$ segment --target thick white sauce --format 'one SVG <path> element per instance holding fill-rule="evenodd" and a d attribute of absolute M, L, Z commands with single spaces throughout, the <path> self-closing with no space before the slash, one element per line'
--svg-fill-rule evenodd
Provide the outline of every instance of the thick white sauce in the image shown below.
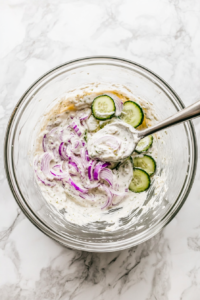
<path fill-rule="evenodd" d="M 139 139 L 137 134 L 137 130 L 136 130 L 131 126 L 120 120 L 116 120 L 110 124 L 106 125 L 103 129 L 99 130 L 88 142 L 88 150 L 90 157 L 94 158 L 98 158 L 103 161 L 119 162 L 128 157 L 129 157 L 135 148 Z"/>
<path fill-rule="evenodd" d="M 49 113 L 45 115 L 44 119 L 40 127 L 40 132 L 37 138 L 34 156 L 37 157 L 37 172 L 38 176 L 43 178 L 43 173 L 41 170 L 41 159 L 44 154 L 42 146 L 42 140 L 45 134 L 48 136 L 48 152 L 52 154 L 51 166 L 63 163 L 63 170 L 69 173 L 74 173 L 73 179 L 76 184 L 80 186 L 86 186 L 90 183 L 86 173 L 84 179 L 76 174 L 76 169 L 72 166 L 67 169 L 59 154 L 59 146 L 61 142 L 66 142 L 72 138 L 82 142 L 86 131 L 87 131 L 87 147 L 91 158 L 97 157 L 105 162 L 105 153 L 107 158 L 109 157 L 108 161 L 113 161 L 120 160 L 126 156 L 126 151 L 133 149 L 136 142 L 133 137 L 130 128 L 122 127 L 120 121 L 115 121 L 109 126 L 109 130 L 105 127 L 100 130 L 100 122 L 95 119 L 91 114 L 91 104 L 93 100 L 97 95 L 107 93 L 103 91 L 92 92 L 81 95 L 79 90 L 70 97 L 63 96 Z M 132 168 L 131 163 L 127 162 L 117 170 L 113 170 L 113 188 L 119 193 L 112 198 L 112 204 L 109 208 L 103 209 L 102 208 L 107 200 L 107 195 L 101 185 L 89 191 L 88 196 L 84 198 L 80 197 L 80 193 L 71 186 L 66 179 L 65 184 L 60 180 L 53 180 L 50 177 L 48 180 L 53 181 L 54 185 L 50 186 L 46 185 L 36 176 L 38 184 L 45 199 L 59 210 L 65 210 L 65 216 L 66 220 L 81 226 L 88 224 L 95 224 L 95 222 L 106 222 L 106 230 L 116 230 L 120 226 L 122 218 L 126 218 L 134 209 L 141 208 L 147 197 L 147 192 L 136 194 L 128 190 L 129 185 L 132 178 Z M 115 135 L 119 142 L 123 139 L 123 143 L 121 143 L 121 147 L 115 150 L 112 144 L 108 144 L 106 139 L 99 143 L 96 148 L 94 139 L 104 137 L 107 135 Z M 153 175 L 156 177 L 155 184 L 156 195 L 162 191 L 165 179 L 163 171 L 162 176 Z M 74 120 L 81 132 L 81 137 L 77 136 L 72 128 Z M 155 141 L 151 150 L 151 154 L 156 160 L 157 154 L 157 147 Z M 154 110 L 149 105 L 148 116 L 149 119 L 154 120 Z M 82 146 L 80 142 L 76 150 L 76 155 L 80 156 Z M 80 118 L 88 115 L 88 118 L 82 121 L 78 124 Z M 67 102 L 66 107 L 62 113 L 63 101 Z M 74 106 L 76 110 L 71 110 L 70 104 Z M 144 106 L 148 107 L 148 104 L 144 102 Z M 109 91 L 110 96 L 113 91 Z M 151 205 L 154 202 L 152 198 Z"/>

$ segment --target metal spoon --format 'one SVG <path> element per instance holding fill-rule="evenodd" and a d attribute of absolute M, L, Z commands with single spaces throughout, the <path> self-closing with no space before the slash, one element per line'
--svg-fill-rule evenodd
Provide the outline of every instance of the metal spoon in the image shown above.
<path fill-rule="evenodd" d="M 167 128 L 185 121 L 200 116 L 200 101 L 199 101 L 186 108 L 178 112 L 172 116 L 164 120 L 153 126 L 141 131 L 136 130 L 136 129 L 129 125 L 128 125 L 122 121 L 112 123 L 107 125 L 102 129 L 95 134 L 89 142 L 89 148 L 88 146 L 89 155 L 92 157 L 98 158 L 104 161 L 113 161 L 113 162 L 122 160 L 131 155 L 140 140 L 145 137 Z M 109 151 L 106 151 L 105 144 L 102 146 L 98 141 L 99 135 L 104 136 L 105 134 L 111 139 L 116 136 L 117 129 L 114 133 L 113 127 L 117 124 L 119 132 L 119 126 L 122 131 L 121 138 L 121 149 L 124 143 L 123 136 L 128 133 L 129 138 L 129 142 L 121 154 L 121 159 L 119 159 L 120 155 L 116 155 L 116 153 L 113 146 L 113 156 L 112 153 L 112 141 L 110 142 Z M 96 154 L 93 152 L 95 147 Z M 106 139 L 109 140 L 109 138 Z"/>
<path fill-rule="evenodd" d="M 191 119 L 196 117 L 200 116 L 200 100 L 195 103 L 184 109 L 178 112 L 172 116 L 164 120 L 153 126 L 141 131 L 138 131 L 138 136 L 140 139 L 157 132 L 164 129 L 175 125 Z"/>

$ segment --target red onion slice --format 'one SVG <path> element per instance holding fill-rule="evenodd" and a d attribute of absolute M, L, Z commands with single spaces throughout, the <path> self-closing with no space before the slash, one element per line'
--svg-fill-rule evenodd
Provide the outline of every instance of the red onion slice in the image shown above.
<path fill-rule="evenodd" d="M 63 173 L 61 172 L 63 172 L 62 168 L 62 164 L 57 164 L 53 166 L 53 167 L 51 168 L 57 172 Z"/>
<path fill-rule="evenodd" d="M 56 161 L 58 161 L 60 158 L 60 156 L 58 152 L 58 149 L 54 148 L 53 147 L 52 152 Z"/>
<path fill-rule="evenodd" d="M 56 165 L 50 170 L 50 172 L 55 178 L 56 179 L 61 180 L 67 177 L 69 176 L 67 175 L 69 175 L 67 171 L 63 172 L 62 167 L 62 165 L 60 164 Z"/>
<path fill-rule="evenodd" d="M 89 164 L 90 159 L 89 158 L 87 150 L 84 148 L 83 147 L 80 151 L 81 159 L 82 159 L 82 163 L 85 169 L 86 168 L 87 168 Z"/>
<path fill-rule="evenodd" d="M 38 160 L 38 156 L 37 155 L 34 161 L 34 168 L 36 176 L 37 177 L 39 181 L 41 181 L 44 185 L 53 187 L 54 185 L 55 187 L 55 183 L 48 180 L 44 178 L 45 177 L 41 174 L 39 174 L 38 169 L 38 164 L 39 164 Z"/>
<path fill-rule="evenodd" d="M 112 186 L 113 184 L 113 174 L 111 170 L 106 168 L 102 170 L 101 169 L 100 175 L 99 175 L 101 179 L 102 179 L 108 182 L 108 184 Z"/>
<path fill-rule="evenodd" d="M 77 148 L 79 145 L 79 141 L 76 141 L 75 146 L 73 147 Z"/>
<path fill-rule="evenodd" d="M 55 133 L 59 128 L 58 127 L 54 127 L 48 134 L 50 135 L 54 135 Z"/>
<path fill-rule="evenodd" d="M 82 187 L 80 187 L 75 183 L 71 180 L 71 178 L 69 178 L 69 181 L 68 179 L 70 185 L 74 187 L 74 188 L 82 193 L 88 193 L 88 189 L 86 189 Z"/>
<path fill-rule="evenodd" d="M 100 186 L 100 183 L 99 182 L 95 182 L 95 183 L 84 184 L 84 187 L 88 189 L 92 189 L 96 188 Z"/>
<path fill-rule="evenodd" d="M 95 167 L 93 174 L 94 181 L 95 180 L 99 180 L 99 175 L 101 171 L 105 168 L 111 164 L 107 162 L 105 163 L 101 164 L 103 163 L 98 163 Z"/>
<path fill-rule="evenodd" d="M 80 121 L 83 121 L 89 118 L 89 115 L 84 116 L 80 117 Z"/>
<path fill-rule="evenodd" d="M 108 197 L 106 202 L 103 207 L 100 208 L 103 209 L 104 209 L 110 206 L 111 206 L 113 197 L 112 193 L 111 193 L 109 188 L 105 185 L 102 185 L 102 187 L 105 191 L 107 195 L 107 197 Z"/>
<path fill-rule="evenodd" d="M 71 145 L 71 151 L 74 153 L 79 154 L 81 146 L 81 142 L 80 138 L 79 138 L 76 136 L 72 136 L 71 141 L 70 139 Z"/>
<path fill-rule="evenodd" d="M 74 121 L 71 125 L 71 126 L 80 138 L 81 134 L 82 135 L 81 131 L 80 130 L 76 124 L 75 123 Z"/>
<path fill-rule="evenodd" d="M 85 153 L 86 160 L 89 162 L 90 160 L 88 152 L 88 150 L 86 150 Z M 85 145 L 84 143 L 83 147 Z"/>
<path fill-rule="evenodd" d="M 46 152 L 45 152 L 42 157 L 41 162 L 41 170 L 45 176 L 49 179 L 53 179 L 53 177 L 51 173 L 50 172 L 50 163 L 53 158 L 51 154 Z"/>
<path fill-rule="evenodd" d="M 95 167 L 93 173 L 93 179 L 95 180 L 99 180 L 99 174 L 102 168 L 102 166 L 99 162 Z"/>
<path fill-rule="evenodd" d="M 48 145 L 48 142 L 50 137 L 52 136 L 56 136 L 56 140 L 61 141 L 62 143 L 63 139 L 63 130 L 59 131 L 61 130 L 57 127 L 54 127 L 51 131 L 46 134 L 44 134 L 42 141 L 42 143 L 43 151 L 46 152 L 51 149 L 51 145 Z M 51 142 L 51 143 L 49 142 L 50 144 L 54 144 Z"/>
<path fill-rule="evenodd" d="M 61 158 L 61 159 L 65 160 L 69 160 L 69 157 L 66 152 L 66 148 L 64 144 L 64 142 L 62 142 L 59 147 L 59 151 L 58 149 L 59 153 L 59 154 Z"/>
<path fill-rule="evenodd" d="M 41 181 L 44 185 L 53 187 L 54 186 L 57 184 L 54 182 L 49 181 L 43 178 L 42 177 L 42 176 L 37 173 L 36 175 L 39 181 Z"/>
<path fill-rule="evenodd" d="M 71 161 L 68 163 L 75 168 L 78 173 L 78 167 L 76 163 Z"/>
<path fill-rule="evenodd" d="M 42 143 L 43 151 L 46 152 L 47 150 L 47 136 L 46 133 L 43 137 Z"/>
<path fill-rule="evenodd" d="M 123 103 L 119 97 L 113 94 L 109 93 L 107 95 L 109 96 L 114 100 L 116 109 L 115 114 L 115 116 L 120 116 L 123 109 Z"/>
<path fill-rule="evenodd" d="M 58 174 L 52 171 L 50 171 L 51 173 L 55 178 L 56 179 L 61 180 L 67 177 L 68 175 L 68 173 Z"/>
<path fill-rule="evenodd" d="M 92 181 L 94 179 L 93 176 L 93 170 L 97 162 L 98 161 L 92 160 L 94 161 L 91 161 L 89 166 L 88 169 L 88 176 L 90 181 Z"/>
<path fill-rule="evenodd" d="M 85 177 L 85 173 L 84 166 L 83 166 L 81 158 L 79 156 L 75 156 L 72 152 L 71 155 L 71 159 L 70 161 L 74 162 L 77 166 L 78 167 L 78 171 L 81 177 L 83 178 Z"/>

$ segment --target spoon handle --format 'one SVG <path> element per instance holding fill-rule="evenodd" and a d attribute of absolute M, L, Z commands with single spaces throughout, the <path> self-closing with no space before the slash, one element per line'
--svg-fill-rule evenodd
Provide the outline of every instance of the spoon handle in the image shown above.
<path fill-rule="evenodd" d="M 141 139 L 142 138 L 151 134 L 177 124 L 188 120 L 196 117 L 200 116 L 200 100 L 195 103 L 184 109 L 178 112 L 172 116 L 164 120 L 153 126 L 141 131 L 139 131 L 138 135 Z"/>

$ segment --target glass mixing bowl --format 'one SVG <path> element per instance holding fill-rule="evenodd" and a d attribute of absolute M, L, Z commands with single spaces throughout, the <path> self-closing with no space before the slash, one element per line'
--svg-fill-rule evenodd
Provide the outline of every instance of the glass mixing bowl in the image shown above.
<path fill-rule="evenodd" d="M 64 218 L 62 212 L 58 212 L 46 202 L 35 183 L 34 171 L 30 161 L 32 142 L 38 122 L 42 117 L 44 113 L 54 102 L 57 97 L 81 86 L 89 83 L 100 82 L 123 85 L 135 95 L 152 103 L 157 113 L 159 120 L 165 119 L 184 107 L 180 99 L 168 84 L 151 71 L 136 63 L 113 57 L 89 57 L 66 63 L 50 71 L 36 81 L 24 94 L 15 108 L 9 122 L 5 139 L 5 167 L 9 184 L 13 194 L 19 206 L 32 223 L 47 235 L 62 244 L 69 247 L 88 251 L 104 252 L 121 250 L 143 242 L 157 234 L 166 224 L 170 222 L 182 206 L 188 195 L 194 179 L 197 159 L 197 149 L 194 130 L 191 122 L 186 122 L 162 132 L 162 140 L 159 144 L 159 154 L 157 160 L 157 169 L 158 175 L 165 171 L 166 177 L 165 185 L 157 195 L 153 183 L 145 203 L 146 205 L 156 194 L 154 206 L 146 210 L 140 209 L 133 211 L 122 221 L 122 225 L 118 230 L 111 232 L 102 231 L 104 225 L 98 227 L 80 226 L 67 222 Z"/>

